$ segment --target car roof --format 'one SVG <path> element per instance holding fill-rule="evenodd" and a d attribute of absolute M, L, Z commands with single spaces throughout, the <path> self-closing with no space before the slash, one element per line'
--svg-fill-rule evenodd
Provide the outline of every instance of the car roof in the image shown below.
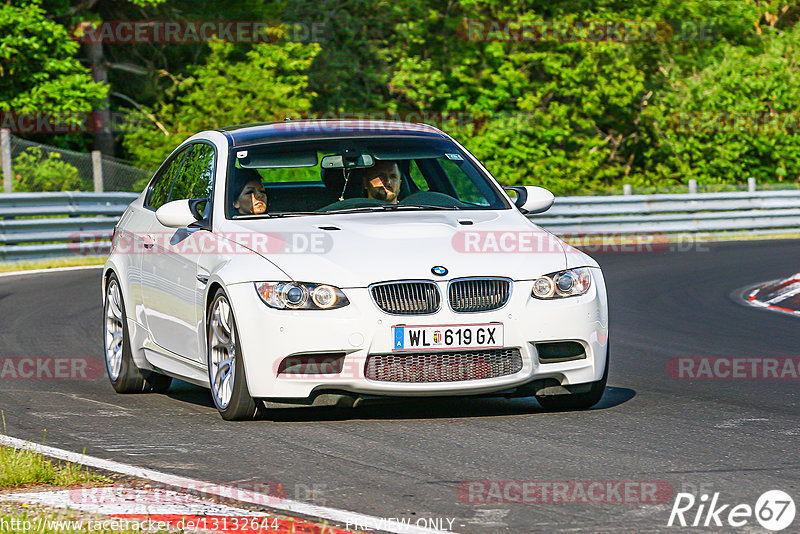
<path fill-rule="evenodd" d="M 298 140 L 385 136 L 408 136 L 447 139 L 447 135 L 437 128 L 424 124 L 395 121 L 350 119 L 352 120 L 289 120 L 278 122 L 247 124 L 218 129 L 227 137 L 232 147 L 238 147 L 267 142 Z"/>

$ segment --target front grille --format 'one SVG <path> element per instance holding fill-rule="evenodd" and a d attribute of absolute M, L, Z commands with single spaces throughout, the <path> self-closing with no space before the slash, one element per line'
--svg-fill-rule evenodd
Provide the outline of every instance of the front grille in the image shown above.
<path fill-rule="evenodd" d="M 397 315 L 415 315 L 436 313 L 440 306 L 440 293 L 435 283 L 426 281 L 405 281 L 401 282 L 390 282 L 378 284 L 371 286 L 371 294 L 378 307 L 385 312 Z"/>
<path fill-rule="evenodd" d="M 496 278 L 467 278 L 452 281 L 449 286 L 449 299 L 452 310 L 456 312 L 480 312 L 493 310 L 503 307 L 507 302 L 510 296 L 512 283 L 510 279 Z"/>
<path fill-rule="evenodd" d="M 418 383 L 468 381 L 492 378 L 515 374 L 522 369 L 522 360 L 519 348 L 426 353 L 378 354 L 368 355 L 365 376 L 371 380 L 389 382 Z"/>

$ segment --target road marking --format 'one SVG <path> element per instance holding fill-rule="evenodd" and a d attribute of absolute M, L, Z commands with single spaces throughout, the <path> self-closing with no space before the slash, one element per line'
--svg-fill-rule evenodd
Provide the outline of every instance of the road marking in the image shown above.
<path fill-rule="evenodd" d="M 15 276 L 25 275 L 40 274 L 56 272 L 61 272 L 91 269 L 99 269 L 105 267 L 102 265 L 92 265 L 88 266 L 80 266 L 66 267 L 43 269 L 25 270 L 0 273 L 0 278 Z"/>
<path fill-rule="evenodd" d="M 0 434 L 0 444 L 17 449 L 25 449 L 58 459 L 116 473 L 150 480 L 190 491 L 198 486 L 209 487 L 207 494 L 223 498 L 230 496 L 232 491 L 236 491 L 238 501 L 263 506 L 264 501 L 271 496 L 257 492 L 251 492 L 134 466 L 114 461 L 97 458 Z M 342 525 L 382 525 L 381 530 L 395 534 L 449 534 L 453 532 L 421 527 L 413 524 L 388 521 L 374 516 L 286 499 L 268 506 L 272 509 L 301 515 L 331 520 Z"/>

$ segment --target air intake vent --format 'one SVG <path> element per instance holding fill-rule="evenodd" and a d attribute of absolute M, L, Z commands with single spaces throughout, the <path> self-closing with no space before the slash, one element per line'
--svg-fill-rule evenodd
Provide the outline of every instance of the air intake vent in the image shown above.
<path fill-rule="evenodd" d="M 436 284 L 428 281 L 404 281 L 377 284 L 370 287 L 372 297 L 380 309 L 387 313 L 398 315 L 418 315 L 435 313 L 440 308 L 440 293 Z"/>
<path fill-rule="evenodd" d="M 573 360 L 586 358 L 586 354 L 583 345 L 577 342 L 571 341 L 566 341 L 562 342 L 537 343 L 536 346 L 539 360 L 543 363 L 554 363 Z"/>
<path fill-rule="evenodd" d="M 490 311 L 503 307 L 507 303 L 511 293 L 512 284 L 511 280 L 503 278 L 465 278 L 454 280 L 450 283 L 448 292 L 450 304 L 453 311 L 466 313 Z"/>
<path fill-rule="evenodd" d="M 450 382 L 487 379 L 516 374 L 522 369 L 522 359 L 519 349 L 513 348 L 501 349 L 448 352 L 388 354 L 373 354 L 368 356 L 365 373 L 366 379 L 378 381 L 412 383 Z"/>

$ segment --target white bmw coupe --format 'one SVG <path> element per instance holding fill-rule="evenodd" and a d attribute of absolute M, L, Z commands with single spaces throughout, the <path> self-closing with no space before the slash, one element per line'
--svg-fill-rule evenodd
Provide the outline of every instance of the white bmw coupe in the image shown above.
<path fill-rule="evenodd" d="M 553 194 L 539 187 L 502 188 L 478 160 L 450 136 L 428 125 L 375 121 L 290 121 L 234 127 L 195 134 L 174 150 L 115 226 L 111 253 L 103 272 L 105 363 L 111 383 L 119 393 L 167 390 L 173 377 L 211 389 L 214 404 L 225 420 L 248 419 L 259 413 L 264 402 L 350 405 L 370 396 L 534 396 L 546 410 L 591 408 L 603 396 L 608 372 L 608 320 L 606 291 L 602 273 L 596 261 L 533 224 L 525 214 L 543 212 L 553 204 Z"/>

